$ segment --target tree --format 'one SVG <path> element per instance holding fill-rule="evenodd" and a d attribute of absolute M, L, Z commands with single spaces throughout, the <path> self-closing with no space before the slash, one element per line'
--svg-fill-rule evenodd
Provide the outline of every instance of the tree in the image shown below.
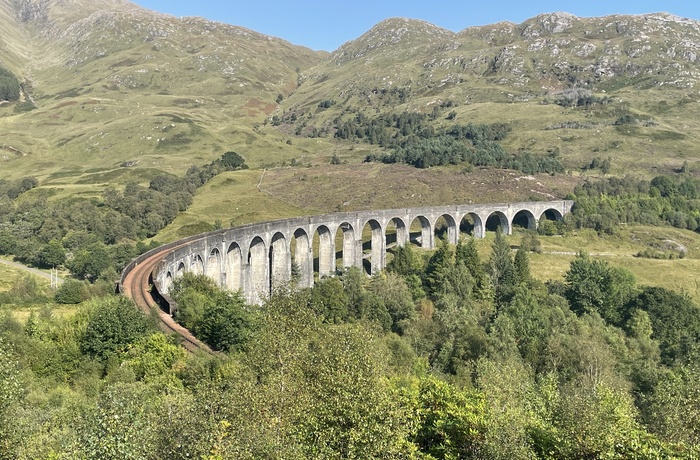
<path fill-rule="evenodd" d="M 215 350 L 227 351 L 240 350 L 244 347 L 254 326 L 255 318 L 253 313 L 247 305 L 239 292 L 224 291 L 217 286 L 211 278 L 205 275 L 195 275 L 187 273 L 175 280 L 170 290 L 170 294 L 177 304 L 177 309 L 173 315 L 176 320 L 187 328 L 197 337 Z"/>
<path fill-rule="evenodd" d="M 38 262 L 42 267 L 53 268 L 60 266 L 66 261 L 66 252 L 61 242 L 57 240 L 53 239 L 46 244 L 40 251 L 38 255 Z"/>
<path fill-rule="evenodd" d="M 246 164 L 244 159 L 237 153 L 233 151 L 228 151 L 221 156 L 221 162 L 225 168 L 229 171 L 241 169 L 247 169 L 248 167 Z"/>
<path fill-rule="evenodd" d="M 687 295 L 679 294 L 661 287 L 643 287 L 636 297 L 632 299 L 626 307 L 628 315 L 632 316 L 637 309 L 647 312 L 653 332 L 651 337 L 658 340 L 661 352 L 662 361 L 669 365 L 676 363 L 684 363 L 694 361 L 700 354 L 700 319 L 698 315 L 698 307 Z"/>
<path fill-rule="evenodd" d="M 209 303 L 203 312 L 201 322 L 194 330 L 197 336 L 215 350 L 228 351 L 240 350 L 244 348 L 250 336 L 254 323 L 253 315 L 249 312 L 244 300 L 239 292 L 226 292 L 220 291 Z"/>
<path fill-rule="evenodd" d="M 517 284 L 524 283 L 528 283 L 531 279 L 529 259 L 528 251 L 526 247 L 524 247 L 522 243 L 516 252 L 513 263 L 514 265 L 515 279 Z"/>
<path fill-rule="evenodd" d="M 67 262 L 67 266 L 73 274 L 81 278 L 94 282 L 100 275 L 104 271 L 112 265 L 111 255 L 107 247 L 102 242 L 97 242 L 89 245 L 77 251 L 72 259 Z"/>
<path fill-rule="evenodd" d="M 336 277 L 322 279 L 314 285 L 311 292 L 310 305 L 313 310 L 327 322 L 340 323 L 348 320 L 350 316 L 348 307 L 349 301 L 348 296 L 344 289 L 343 283 Z"/>
<path fill-rule="evenodd" d="M 106 358 L 112 354 L 124 350 L 126 346 L 135 342 L 150 331 L 151 325 L 147 318 L 129 299 L 119 296 L 114 296 L 100 299 L 95 302 L 95 311 L 91 314 L 84 333 L 80 339 L 80 348 L 83 353 L 102 359 Z"/>
<path fill-rule="evenodd" d="M 430 258 L 427 264 L 425 272 L 426 285 L 430 295 L 435 296 L 446 293 L 449 289 L 449 275 L 454 267 L 453 254 L 448 242 L 445 240 L 440 240 L 439 247 Z"/>
<path fill-rule="evenodd" d="M 496 233 L 496 237 L 492 245 L 492 255 L 489 261 L 489 265 L 492 283 L 494 284 L 496 304 L 501 305 L 509 300 L 516 282 L 516 274 L 510 247 L 505 237 L 499 227 Z"/>
<path fill-rule="evenodd" d="M 422 268 L 421 260 L 413 249 L 411 244 L 405 244 L 407 245 L 397 246 L 394 250 L 393 258 L 387 266 L 387 270 L 394 272 L 405 277 L 417 274 Z"/>
<path fill-rule="evenodd" d="M 647 415 L 652 430 L 660 435 L 669 442 L 683 442 L 690 446 L 700 446 L 700 388 L 697 383 L 700 379 L 700 369 L 697 364 L 686 366 L 682 366 L 665 372 L 654 391 L 647 401 Z"/>
<path fill-rule="evenodd" d="M 582 252 L 571 262 L 569 269 L 565 275 L 567 287 L 565 295 L 574 311 L 580 315 L 586 312 L 596 312 L 609 323 L 616 326 L 622 327 L 627 318 L 625 317 L 624 306 L 634 293 L 635 282 L 633 276 L 628 270 L 611 266 L 605 261 L 591 259 L 586 253 Z"/>
<path fill-rule="evenodd" d="M 76 280 L 68 279 L 59 287 L 54 296 L 55 301 L 60 304 L 77 304 L 86 300 L 89 294 L 87 288 L 83 282 Z"/>
<path fill-rule="evenodd" d="M 417 391 L 410 394 L 411 399 L 409 404 L 413 407 L 418 415 L 418 426 L 412 441 L 416 443 L 422 453 L 430 455 L 430 458 L 443 459 L 482 458 L 484 446 L 483 446 L 486 429 L 486 401 L 481 392 L 471 389 L 459 389 L 432 376 L 427 376 L 419 381 Z"/>

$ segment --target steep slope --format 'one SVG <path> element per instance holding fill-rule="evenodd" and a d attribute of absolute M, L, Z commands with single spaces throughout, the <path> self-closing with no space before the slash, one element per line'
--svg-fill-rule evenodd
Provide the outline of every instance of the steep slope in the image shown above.
<path fill-rule="evenodd" d="M 303 122 L 306 132 L 334 132 L 338 119 L 349 120 L 359 112 L 370 118 L 378 113 L 412 111 L 440 115 L 435 127 L 451 123 L 445 117 L 449 110 L 452 123 L 509 123 L 514 131 L 505 142 L 511 151 L 526 149 L 536 154 L 559 152 L 568 168 L 584 167 L 595 157 L 612 157 L 619 171 L 632 167 L 640 171 L 677 169 L 684 161 L 700 161 L 695 145 L 700 132 L 696 87 L 700 81 L 700 22 L 663 13 L 635 16 L 612 16 L 600 18 L 580 18 L 563 12 L 539 15 L 519 25 L 508 23 L 469 28 L 455 34 L 419 21 L 396 19 L 384 21 L 356 40 L 346 44 L 332 54 L 332 58 L 306 73 L 298 90 L 282 105 L 287 118 L 293 112 L 297 128 Z"/>
<path fill-rule="evenodd" d="M 333 136 L 339 123 L 360 115 L 370 118 L 387 113 L 417 112 L 431 115 L 434 130 L 457 123 L 507 123 L 512 130 L 503 143 L 509 152 L 527 151 L 535 155 L 559 155 L 566 168 L 578 172 L 597 158 L 611 159 L 613 173 L 637 172 L 646 175 L 678 169 L 687 161 L 691 171 L 700 171 L 700 155 L 695 147 L 700 136 L 700 110 L 696 87 L 700 79 L 700 23 L 666 14 L 580 18 L 564 13 L 542 14 L 521 24 L 503 23 L 451 32 L 419 20 L 396 18 L 385 20 L 332 53 L 317 52 L 243 28 L 194 18 L 177 18 L 145 10 L 125 0 L 0 0 L 0 63 L 22 81 L 20 100 L 0 104 L 0 161 L 10 177 L 37 174 L 42 184 L 66 188 L 66 193 L 88 192 L 114 181 L 146 180 L 158 171 L 183 172 L 189 165 L 209 162 L 229 149 L 237 150 L 252 167 L 279 165 L 289 161 L 326 162 L 335 150 L 351 147 Z M 365 144 L 347 154 L 351 161 L 361 161 L 367 153 L 381 148 Z"/>
<path fill-rule="evenodd" d="M 8 169 L 22 173 L 33 170 L 52 173 L 61 168 L 69 168 L 75 178 L 90 169 L 113 169 L 123 163 L 148 163 L 157 168 L 180 170 L 190 164 L 208 161 L 243 141 L 250 145 L 258 143 L 251 153 L 251 163 L 264 161 L 264 148 L 268 142 L 252 131 L 253 125 L 262 122 L 275 107 L 276 99 L 295 89 L 299 71 L 318 63 L 326 55 L 242 28 L 195 18 L 177 18 L 148 11 L 124 0 L 4 1 L 0 9 L 0 18 L 11 27 L 11 33 L 3 36 L 1 60 L 24 82 L 25 103 L 0 107 L 0 129 L 5 132 L 3 158 Z M 65 170 L 61 177 L 71 176 Z"/>

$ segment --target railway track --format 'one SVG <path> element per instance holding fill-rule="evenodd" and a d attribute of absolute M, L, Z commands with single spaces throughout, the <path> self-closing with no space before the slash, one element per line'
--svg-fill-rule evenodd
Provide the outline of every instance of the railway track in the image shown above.
<path fill-rule="evenodd" d="M 162 259 L 165 252 L 173 250 L 186 244 L 181 243 L 158 248 L 139 257 L 124 269 L 118 288 L 119 292 L 132 299 L 139 308 L 147 314 L 157 312 L 159 328 L 168 334 L 174 334 L 178 336 L 183 347 L 193 353 L 200 350 L 210 354 L 216 354 L 209 347 L 192 335 L 190 331 L 175 322 L 171 316 L 162 309 L 162 303 L 169 301 L 156 291 L 156 295 L 161 299 L 161 306 L 154 297 L 154 288 L 152 274 L 155 269 Z"/>

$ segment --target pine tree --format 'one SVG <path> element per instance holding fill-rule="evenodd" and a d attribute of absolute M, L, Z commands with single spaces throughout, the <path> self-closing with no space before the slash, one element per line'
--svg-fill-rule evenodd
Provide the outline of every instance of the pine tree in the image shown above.
<path fill-rule="evenodd" d="M 454 264 L 452 252 L 447 240 L 441 240 L 440 246 L 430 259 L 426 268 L 426 283 L 428 291 L 431 295 L 435 295 L 445 293 L 448 288 L 449 278 L 449 274 L 452 269 Z"/>
<path fill-rule="evenodd" d="M 495 292 L 495 300 L 498 305 L 502 305 L 508 301 L 511 295 L 516 282 L 516 274 L 510 247 L 503 234 L 500 228 L 498 228 L 494 242 L 492 246 L 493 253 L 489 262 L 490 271 L 491 277 Z"/>
<path fill-rule="evenodd" d="M 486 273 L 476 246 L 476 240 L 473 238 L 469 238 L 465 245 L 462 239 L 458 242 L 455 253 L 455 261 L 457 265 L 462 264 L 469 272 L 474 280 L 476 290 L 481 291 L 486 290 Z"/>
<path fill-rule="evenodd" d="M 521 240 L 520 246 L 516 252 L 514 259 L 514 270 L 515 272 L 516 284 L 526 283 L 531 280 L 529 255 L 530 247 L 530 239 L 526 234 Z"/>

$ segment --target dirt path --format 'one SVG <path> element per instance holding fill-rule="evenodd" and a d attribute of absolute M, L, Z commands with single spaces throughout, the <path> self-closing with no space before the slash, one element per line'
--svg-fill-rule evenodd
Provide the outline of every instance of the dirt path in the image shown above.
<path fill-rule="evenodd" d="M 26 266 L 16 262 L 6 260 L 0 258 L 0 264 L 3 264 L 15 268 L 26 271 L 50 281 L 51 281 L 51 274 L 37 269 Z M 58 277 L 58 283 L 63 283 L 63 279 Z"/>

